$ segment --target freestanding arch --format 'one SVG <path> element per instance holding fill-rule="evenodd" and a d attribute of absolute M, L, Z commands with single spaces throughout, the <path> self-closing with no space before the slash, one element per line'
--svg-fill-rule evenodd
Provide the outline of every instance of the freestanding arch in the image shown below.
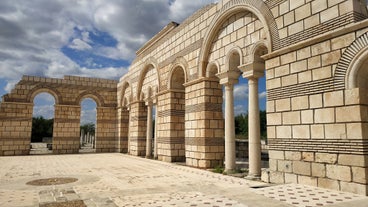
<path fill-rule="evenodd" d="M 80 140 L 80 100 L 84 97 L 91 97 L 95 99 L 102 111 L 103 116 L 100 116 L 100 120 L 107 125 L 105 131 L 107 129 L 106 136 L 112 137 L 101 145 L 101 151 L 116 151 L 115 126 L 116 103 L 117 81 L 94 78 L 87 78 L 71 76 L 66 76 L 62 79 L 28 76 L 24 76 L 16 85 L 12 92 L 4 96 L 0 108 L 0 122 L 14 126 L 14 129 L 6 127 L 0 123 L 0 140 L 14 140 L 0 150 L 0 155 L 22 155 L 29 154 L 30 149 L 29 145 L 31 134 L 31 129 L 33 105 L 33 99 L 39 92 L 47 92 L 54 96 L 55 100 L 54 128 L 53 135 L 53 154 L 78 153 Z"/>

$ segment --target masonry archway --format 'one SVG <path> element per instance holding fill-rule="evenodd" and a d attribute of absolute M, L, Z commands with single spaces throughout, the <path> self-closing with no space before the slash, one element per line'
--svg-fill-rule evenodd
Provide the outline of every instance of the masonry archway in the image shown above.
<path fill-rule="evenodd" d="M 97 104 L 96 100 L 95 102 L 96 98 L 91 98 L 94 96 L 90 95 L 86 95 L 86 96 L 82 98 L 80 103 L 81 109 L 80 126 L 80 146 L 79 153 L 91 152 L 95 152 L 96 150 L 96 141 L 98 140 L 98 136 L 97 113 L 97 106 L 100 104 Z"/>
<path fill-rule="evenodd" d="M 48 154 L 52 153 L 53 135 L 54 115 L 55 111 L 54 107 L 55 101 L 54 95 L 48 92 L 50 90 L 44 90 L 40 89 L 35 92 L 32 96 L 32 101 L 34 105 L 33 108 L 32 122 L 31 143 L 31 147 L 30 154 Z"/>
<path fill-rule="evenodd" d="M 226 21 L 231 20 L 233 16 L 238 14 L 245 13 L 249 13 L 253 15 L 257 18 L 264 29 L 261 34 L 262 38 L 267 40 L 267 48 L 270 48 L 272 51 L 273 46 L 279 39 L 279 35 L 276 23 L 271 12 L 268 7 L 264 2 L 258 2 L 243 0 L 239 1 L 233 0 L 225 4 L 215 17 L 212 21 L 207 31 L 201 48 L 200 55 L 198 60 L 199 70 L 200 77 L 204 77 L 206 68 L 208 63 L 212 61 L 210 55 L 213 49 L 213 42 L 217 39 L 221 38 L 218 33 L 226 22 Z M 238 39 L 244 38 L 247 34 L 247 32 L 239 36 Z M 238 46 L 242 47 L 245 45 L 249 44 L 249 39 L 248 42 L 243 43 Z"/>
<path fill-rule="evenodd" d="M 169 143 L 169 151 L 170 153 L 166 155 L 171 162 L 185 162 L 186 153 L 185 148 L 186 150 L 185 131 L 185 89 L 184 85 L 187 79 L 185 69 L 182 65 L 174 65 L 170 73 L 169 78 L 169 87 L 170 105 L 169 103 L 171 114 L 170 118 L 171 120 L 170 127 L 171 131 L 169 135 L 170 140 Z"/>
<path fill-rule="evenodd" d="M 136 100 L 130 104 L 130 120 L 131 120 L 129 128 L 129 153 L 134 155 L 151 157 L 152 151 L 149 142 L 147 145 L 147 141 L 151 142 L 153 135 L 150 128 L 153 128 L 152 123 L 152 108 L 155 103 L 156 105 L 156 97 L 158 90 L 160 86 L 159 77 L 157 66 L 155 59 L 151 58 L 146 60 L 146 64 L 144 65 L 140 74 L 138 83 L 136 96 Z"/>
<path fill-rule="evenodd" d="M 118 152 L 125 153 L 129 153 L 129 131 L 130 115 L 129 111 L 130 107 L 130 103 L 132 102 L 133 98 L 132 89 L 131 91 L 130 83 L 128 82 L 124 82 L 122 87 L 120 101 L 118 109 Z"/>

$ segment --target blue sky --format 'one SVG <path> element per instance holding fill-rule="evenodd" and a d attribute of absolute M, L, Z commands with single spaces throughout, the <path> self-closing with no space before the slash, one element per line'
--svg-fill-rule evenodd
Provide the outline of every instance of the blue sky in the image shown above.
<path fill-rule="evenodd" d="M 8 93 L 17 82 L 21 79 L 22 75 L 29 75 L 58 78 L 68 75 L 113 79 L 117 80 L 127 72 L 130 64 L 135 57 L 135 52 L 147 41 L 171 21 L 180 22 L 200 8 L 217 0 L 198 0 L 194 1 L 182 0 L 84 0 L 75 1 L 55 0 L 1 0 L 0 5 L 0 96 Z M 235 103 L 237 112 L 246 112 L 247 94 L 247 81 L 243 79 L 236 87 L 235 94 L 236 98 Z M 43 115 L 52 114 L 53 99 L 44 95 L 39 95 L 35 101 L 36 105 L 35 112 Z M 87 101 L 82 113 L 91 115 L 82 115 L 90 120 L 95 114 L 95 109 L 90 108 L 95 104 Z M 265 90 L 261 83 L 261 91 Z"/>

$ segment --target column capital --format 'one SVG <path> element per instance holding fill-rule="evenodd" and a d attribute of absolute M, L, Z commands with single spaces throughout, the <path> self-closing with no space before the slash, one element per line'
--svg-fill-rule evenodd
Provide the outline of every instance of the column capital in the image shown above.
<path fill-rule="evenodd" d="M 265 66 L 264 62 L 253 62 L 251 63 L 245 64 L 238 67 L 243 73 L 243 77 L 249 79 L 255 78 L 257 79 L 264 76 Z"/>
<path fill-rule="evenodd" d="M 149 98 L 150 99 L 146 99 L 145 101 L 145 105 L 148 106 L 152 106 L 153 104 L 153 100 Z"/>
<path fill-rule="evenodd" d="M 226 71 L 221 73 L 216 74 L 216 75 L 220 80 L 220 84 L 223 85 L 233 85 L 237 83 L 238 83 L 238 79 L 241 72 L 237 70 L 238 71 L 231 70 L 230 71 Z"/>

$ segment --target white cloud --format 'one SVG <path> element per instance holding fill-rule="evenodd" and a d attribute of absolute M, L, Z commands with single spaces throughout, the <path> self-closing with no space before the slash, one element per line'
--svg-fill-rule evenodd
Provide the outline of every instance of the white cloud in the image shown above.
<path fill-rule="evenodd" d="M 248 99 L 249 94 L 248 93 L 248 85 L 246 84 L 237 84 L 239 85 L 235 85 L 234 90 L 234 99 L 237 100 L 244 100 Z"/>
<path fill-rule="evenodd" d="M 34 106 L 33 117 L 37 117 L 41 116 L 46 119 L 49 119 L 54 118 L 54 106 L 52 105 L 42 105 L 38 106 Z"/>
<path fill-rule="evenodd" d="M 169 1 L 165 0 L 81 0 L 75 1 L 53 0 L 29 0 L 25 1 L 3 0 L 0 3 L 0 43 L 1 47 L 0 56 L 0 79 L 7 81 L 6 87 L 0 91 L 0 97 L 3 90 L 9 91 L 23 75 L 31 75 L 61 78 L 65 75 L 75 75 L 117 79 L 127 72 L 127 68 L 119 67 L 111 67 L 95 69 L 90 69 L 99 66 L 92 61 L 86 64 L 89 68 L 83 67 L 71 60 L 61 51 L 64 46 L 78 50 L 93 50 L 92 54 L 114 59 L 122 59 L 127 62 L 133 61 L 136 52 L 144 43 L 171 21 L 181 22 L 188 16 L 206 4 L 214 2 L 213 0 L 190 1 L 182 0 Z M 117 40 L 117 46 L 99 47 L 95 49 L 91 38 L 92 32 L 97 30 L 107 33 Z M 82 32 L 76 34 L 76 29 Z"/>
<path fill-rule="evenodd" d="M 259 95 L 259 99 L 263 99 L 267 97 L 267 92 L 265 91 L 264 90 L 263 92 L 259 93 L 258 97 Z"/>
<path fill-rule="evenodd" d="M 93 48 L 86 42 L 80 39 L 74 39 L 68 47 L 69 47 L 73 49 L 80 50 L 88 50 Z"/>
<path fill-rule="evenodd" d="M 89 110 L 83 110 L 81 113 L 81 124 L 94 123 L 96 123 L 96 109 L 91 109 Z"/>
<path fill-rule="evenodd" d="M 234 112 L 235 116 L 242 114 L 247 114 L 248 110 L 249 109 L 245 106 L 247 105 L 241 104 L 239 105 L 235 105 L 234 108 Z"/>

